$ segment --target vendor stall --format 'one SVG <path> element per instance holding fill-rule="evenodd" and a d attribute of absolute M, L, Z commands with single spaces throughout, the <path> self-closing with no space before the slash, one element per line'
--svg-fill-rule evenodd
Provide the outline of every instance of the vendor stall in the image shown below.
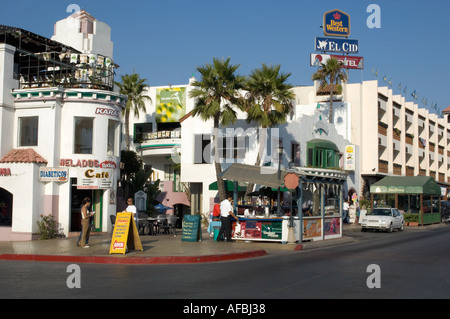
<path fill-rule="evenodd" d="M 285 183 L 284 179 L 287 174 L 296 174 L 298 178 L 298 185 L 289 195 L 284 197 L 288 205 L 275 201 L 269 196 L 253 196 L 244 200 L 239 199 L 235 210 L 239 217 L 240 223 L 233 222 L 232 228 L 233 232 L 233 239 L 242 240 L 275 241 L 284 243 L 288 242 L 289 231 L 293 231 L 295 242 L 310 240 L 323 240 L 342 236 L 342 212 L 343 199 L 342 184 L 346 181 L 346 172 L 323 169 L 313 169 L 299 168 L 287 171 L 279 171 L 272 167 L 264 167 L 241 164 L 234 164 L 220 174 L 225 179 L 262 185 L 274 189 L 285 189 Z"/>
<path fill-rule="evenodd" d="M 439 186 L 433 178 L 428 176 L 387 176 L 370 186 L 371 198 L 371 207 L 387 206 L 397 208 L 405 213 L 405 221 L 416 221 L 421 225 L 441 222 L 440 205 L 440 200 L 441 190 Z"/>

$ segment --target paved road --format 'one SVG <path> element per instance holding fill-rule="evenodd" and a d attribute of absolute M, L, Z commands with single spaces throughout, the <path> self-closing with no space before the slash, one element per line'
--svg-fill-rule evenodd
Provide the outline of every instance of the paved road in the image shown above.
<path fill-rule="evenodd" d="M 292 252 L 231 262 L 179 265 L 107 265 L 81 264 L 78 272 L 68 269 L 69 264 L 61 263 L 0 261 L 0 298 L 121 298 L 204 299 L 214 298 L 223 299 L 256 300 L 294 298 L 433 298 L 450 298 L 450 225 L 442 225 L 434 228 L 389 233 L 373 232 L 362 233 L 358 231 L 348 234 L 356 239 L 354 243 L 306 251 Z M 73 278 L 72 283 L 80 282 L 81 288 L 68 288 L 67 281 Z M 380 284 L 380 288 L 368 288 L 368 278 L 370 285 Z M 379 270 L 367 269 L 371 265 L 377 265 Z"/>

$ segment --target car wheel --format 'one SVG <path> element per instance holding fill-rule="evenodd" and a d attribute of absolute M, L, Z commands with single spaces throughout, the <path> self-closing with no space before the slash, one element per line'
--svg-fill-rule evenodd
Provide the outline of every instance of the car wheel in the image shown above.
<path fill-rule="evenodd" d="M 390 234 L 393 230 L 393 224 L 391 223 L 389 227 L 388 231 Z"/>

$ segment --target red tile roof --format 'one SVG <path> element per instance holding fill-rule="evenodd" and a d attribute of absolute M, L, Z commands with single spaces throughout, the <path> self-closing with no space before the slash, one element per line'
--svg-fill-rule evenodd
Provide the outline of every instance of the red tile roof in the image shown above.
<path fill-rule="evenodd" d="M 47 164 L 47 161 L 45 159 L 32 149 L 13 149 L 0 159 L 0 163 L 42 163 Z"/>
<path fill-rule="evenodd" d="M 450 106 L 447 107 L 447 108 L 443 110 L 443 113 L 450 113 Z"/>

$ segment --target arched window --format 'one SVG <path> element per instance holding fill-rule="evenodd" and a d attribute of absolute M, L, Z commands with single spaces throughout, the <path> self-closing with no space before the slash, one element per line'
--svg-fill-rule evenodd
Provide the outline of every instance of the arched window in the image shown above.
<path fill-rule="evenodd" d="M 330 141 L 318 139 L 315 139 L 307 142 L 307 166 L 309 167 L 322 168 L 335 169 L 340 167 L 340 157 L 341 155 L 336 145 Z"/>
<path fill-rule="evenodd" d="M 12 215 L 13 209 L 12 211 L 13 196 L 10 192 L 2 188 L 0 188 L 0 227 L 3 226 L 12 226 Z"/>

